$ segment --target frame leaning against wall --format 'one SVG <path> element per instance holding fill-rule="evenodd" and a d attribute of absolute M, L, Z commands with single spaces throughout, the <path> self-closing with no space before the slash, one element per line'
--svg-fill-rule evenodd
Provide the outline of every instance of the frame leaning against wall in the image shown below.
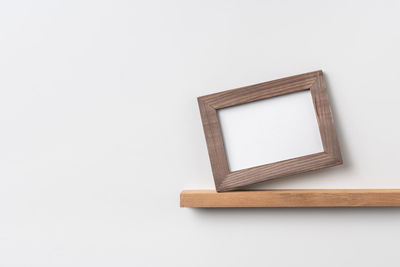
<path fill-rule="evenodd" d="M 316 71 L 290 77 L 231 90 L 199 97 L 198 100 L 208 151 L 217 192 L 234 190 L 247 185 L 282 177 L 342 164 L 342 158 L 326 89 L 326 86 L 322 71 Z M 323 148 L 322 152 L 312 154 L 231 172 L 229 167 L 217 111 L 221 109 L 296 92 L 310 90 L 317 120 Z"/>

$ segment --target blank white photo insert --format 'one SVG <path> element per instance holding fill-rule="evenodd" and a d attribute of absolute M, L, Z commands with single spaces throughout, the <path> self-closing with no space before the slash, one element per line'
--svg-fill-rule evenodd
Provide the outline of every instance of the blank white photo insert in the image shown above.
<path fill-rule="evenodd" d="M 306 90 L 249 103 L 218 110 L 218 114 L 221 126 L 230 171 L 234 171 L 289 159 L 311 154 L 322 152 L 323 148 L 310 90 Z"/>

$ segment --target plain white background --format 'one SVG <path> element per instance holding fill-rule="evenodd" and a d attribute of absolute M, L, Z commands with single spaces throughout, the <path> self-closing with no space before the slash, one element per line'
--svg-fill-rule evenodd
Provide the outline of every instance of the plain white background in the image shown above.
<path fill-rule="evenodd" d="M 399 168 L 400 128 L 398 124 L 399 106 L 400 3 L 395 1 L 123 1 L 37 1 L 1 1 L 0 6 L 0 266 L 337 266 L 398 266 L 398 240 L 400 236 L 400 208 L 326 209 L 264 209 L 196 210 L 179 208 L 179 194 L 182 189 L 213 188 L 213 182 L 196 97 L 202 95 L 320 69 L 324 70 L 345 165 L 255 186 L 261 188 L 400 188 Z"/>

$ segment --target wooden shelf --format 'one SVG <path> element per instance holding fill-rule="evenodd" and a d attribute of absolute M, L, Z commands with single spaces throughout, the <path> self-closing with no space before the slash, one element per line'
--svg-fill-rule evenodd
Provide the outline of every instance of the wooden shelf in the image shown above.
<path fill-rule="evenodd" d="M 276 190 L 254 191 L 238 191 L 218 193 L 214 190 L 185 190 L 180 193 L 180 207 L 203 208 L 232 208 L 255 207 L 350 207 L 400 207 L 400 189 L 314 189 L 312 190 Z"/>

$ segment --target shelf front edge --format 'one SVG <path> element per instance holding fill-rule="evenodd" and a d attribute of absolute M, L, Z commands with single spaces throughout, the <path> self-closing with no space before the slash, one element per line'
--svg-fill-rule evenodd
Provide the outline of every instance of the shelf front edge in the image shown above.
<path fill-rule="evenodd" d="M 180 206 L 194 208 L 231 208 L 266 207 L 264 208 L 273 207 L 400 207 L 400 189 L 297 189 L 289 190 L 238 191 L 218 193 L 214 190 L 185 190 L 180 193 Z"/>

